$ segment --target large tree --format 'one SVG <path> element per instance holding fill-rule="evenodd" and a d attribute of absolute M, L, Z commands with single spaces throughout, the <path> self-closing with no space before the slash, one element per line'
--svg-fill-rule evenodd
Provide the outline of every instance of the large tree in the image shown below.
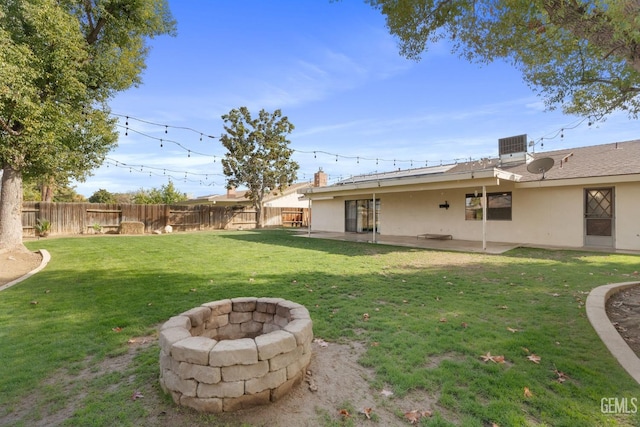
<path fill-rule="evenodd" d="M 110 117 L 107 103 L 116 93 L 139 83 L 148 50 L 146 43 L 147 38 L 174 32 L 175 25 L 165 0 L 3 0 L 0 4 L 0 167 L 3 171 L 0 198 L 0 250 L 16 248 L 23 249 L 21 219 L 22 185 L 23 176 L 46 183 L 66 183 L 71 177 L 82 181 L 90 171 L 101 163 L 109 150 L 116 144 L 117 136 L 114 119 Z"/>
<path fill-rule="evenodd" d="M 418 60 L 432 43 L 448 37 L 454 49 L 470 61 L 488 62 L 501 58 L 514 63 L 523 73 L 525 81 L 541 93 L 549 110 L 561 106 L 565 112 L 598 118 L 603 117 L 615 110 L 625 110 L 631 118 L 637 118 L 640 107 L 640 1 L 634 0 L 366 0 L 385 15 L 388 28 L 399 39 L 401 55 Z"/>
<path fill-rule="evenodd" d="M 275 190 L 282 190 L 296 181 L 299 165 L 291 159 L 293 151 L 289 146 L 290 141 L 286 138 L 295 128 L 278 108 L 272 114 L 262 109 L 256 119 L 252 118 L 249 110 L 245 107 L 231 110 L 228 114 L 222 116 L 225 132 L 220 139 L 227 152 L 222 160 L 223 172 L 228 178 L 227 185 L 229 189 L 245 185 L 248 189 L 246 196 L 252 203 L 257 213 L 257 227 L 261 228 L 263 224 L 263 205 L 265 196 Z"/>

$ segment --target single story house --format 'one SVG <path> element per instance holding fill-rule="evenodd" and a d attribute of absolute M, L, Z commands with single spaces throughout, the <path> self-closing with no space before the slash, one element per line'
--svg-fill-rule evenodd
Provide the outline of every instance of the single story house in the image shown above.
<path fill-rule="evenodd" d="M 418 238 L 449 238 L 482 242 L 485 246 L 487 241 L 529 245 L 640 251 L 640 140 L 536 153 L 529 153 L 526 134 L 499 140 L 499 157 L 491 159 L 358 176 L 325 187 L 311 187 L 300 191 L 310 200 L 313 213 L 310 231 L 369 233 L 394 236 L 414 236 Z"/>
<path fill-rule="evenodd" d="M 311 187 L 312 183 L 307 182 L 296 183 L 288 187 L 281 191 L 276 190 L 265 196 L 264 203 L 265 208 L 266 207 L 309 208 L 309 202 L 300 195 L 299 192 Z M 246 197 L 247 190 L 238 190 L 233 188 L 227 190 L 227 194 L 205 196 L 190 200 L 185 203 L 190 204 L 214 204 L 220 206 L 236 207 L 237 208 L 252 206 L 252 202 Z"/>

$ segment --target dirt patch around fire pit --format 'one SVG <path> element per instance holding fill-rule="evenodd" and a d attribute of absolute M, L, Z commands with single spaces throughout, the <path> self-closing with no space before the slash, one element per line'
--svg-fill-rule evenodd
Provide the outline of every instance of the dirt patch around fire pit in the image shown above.
<path fill-rule="evenodd" d="M 0 253 L 0 287 L 19 278 L 37 268 L 41 263 L 43 258 L 41 254 L 37 252 L 19 251 L 5 251 Z"/>
<path fill-rule="evenodd" d="M 639 358 L 640 356 L 640 284 L 620 291 L 612 295 L 606 303 L 606 312 L 613 325 L 618 331 L 622 337 Z"/>

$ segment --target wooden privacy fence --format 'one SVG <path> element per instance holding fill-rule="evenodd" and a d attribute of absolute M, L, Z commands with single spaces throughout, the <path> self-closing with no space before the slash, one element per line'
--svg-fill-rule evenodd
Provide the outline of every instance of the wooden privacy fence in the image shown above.
<path fill-rule="evenodd" d="M 29 237 L 35 235 L 35 226 L 38 220 L 48 220 L 51 224 L 50 235 L 92 234 L 99 233 L 117 233 L 121 223 L 125 221 L 135 221 L 144 223 L 146 233 L 150 233 L 170 225 L 174 231 L 185 231 L 223 229 L 250 229 L 256 227 L 256 211 L 249 207 L 229 207 L 210 205 L 160 205 L 81 203 L 24 202 L 22 209 L 23 236 Z M 264 226 L 273 227 L 306 227 L 309 223 L 309 211 L 305 208 L 270 208 L 264 208 Z"/>

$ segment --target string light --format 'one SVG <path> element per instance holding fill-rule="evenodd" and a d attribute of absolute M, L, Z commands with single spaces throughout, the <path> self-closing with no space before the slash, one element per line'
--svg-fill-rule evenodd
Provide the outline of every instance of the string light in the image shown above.
<path fill-rule="evenodd" d="M 164 145 L 164 142 L 169 142 L 186 151 L 189 158 L 191 157 L 191 153 L 201 156 L 213 157 L 213 162 L 216 163 L 216 155 L 214 155 L 193 151 L 177 141 L 159 138 L 153 136 L 129 127 L 129 121 L 133 120 L 151 125 L 164 127 L 164 133 L 168 135 L 168 129 L 172 128 L 186 130 L 197 133 L 201 142 L 205 135 L 209 138 L 216 138 L 216 137 L 194 129 L 189 127 L 174 126 L 167 124 L 161 124 L 127 115 L 124 116 L 113 112 L 112 116 L 125 117 L 125 126 L 116 125 L 125 129 L 125 136 L 129 136 L 129 130 L 144 137 L 159 140 L 161 149 Z M 351 160 L 355 159 L 357 164 L 360 164 L 360 160 L 367 161 L 375 161 L 377 166 L 382 162 L 393 162 L 394 169 L 398 163 L 408 163 L 412 169 L 414 164 L 414 159 L 405 160 L 395 158 L 391 160 L 377 157 L 375 158 L 369 158 L 358 155 L 354 156 L 343 155 L 319 150 L 309 151 L 292 149 L 292 152 L 302 154 L 313 154 L 314 159 L 318 159 L 319 154 L 334 156 L 337 163 L 341 159 Z M 575 123 L 561 128 L 554 133 L 548 134 L 530 142 L 529 145 L 534 147 L 538 144 L 544 148 L 545 139 L 552 140 L 558 137 L 564 140 L 564 131 L 576 128 L 588 120 L 588 126 L 593 126 L 593 120 L 601 120 L 597 117 L 588 116 L 580 120 Z M 129 167 L 130 173 L 134 172 L 131 166 L 114 160 L 110 160 L 115 163 L 106 162 L 108 168 L 111 164 L 117 167 Z M 203 174 L 195 174 L 192 172 L 184 172 L 184 179 L 188 180 L 188 173 L 202 176 Z M 172 170 L 163 169 L 162 176 L 167 176 L 167 171 L 176 173 Z M 160 169 L 144 166 L 140 166 L 140 171 L 143 172 L 145 167 L 149 169 Z M 425 167 L 429 167 L 430 160 L 424 160 Z M 204 184 L 202 180 L 197 181 L 189 180 L 189 181 Z M 208 174 L 204 174 L 204 180 L 208 181 Z M 439 163 L 441 166 L 446 163 L 441 159 Z M 149 176 L 154 175 L 153 171 L 149 171 Z M 452 159 L 457 165 L 458 159 Z M 342 181 L 342 175 L 338 178 Z M 470 157 L 469 161 L 474 160 Z M 210 182 L 209 186 L 214 185 Z M 223 176 L 222 174 L 213 174 Z"/>

